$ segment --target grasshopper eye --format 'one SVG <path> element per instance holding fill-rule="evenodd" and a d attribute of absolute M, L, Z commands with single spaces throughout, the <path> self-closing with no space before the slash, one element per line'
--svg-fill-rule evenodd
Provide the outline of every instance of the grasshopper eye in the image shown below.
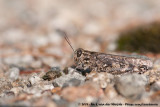
<path fill-rule="evenodd" d="M 80 57 L 82 53 L 82 50 L 78 50 L 77 53 L 77 57 Z"/>

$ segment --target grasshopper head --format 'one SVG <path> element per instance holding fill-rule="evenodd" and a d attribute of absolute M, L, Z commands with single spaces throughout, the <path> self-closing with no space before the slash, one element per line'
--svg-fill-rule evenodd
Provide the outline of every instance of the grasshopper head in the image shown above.
<path fill-rule="evenodd" d="M 74 53 L 74 62 L 76 66 L 76 69 L 81 70 L 87 70 L 91 69 L 91 64 L 92 66 L 91 59 L 91 53 L 90 52 L 85 50 L 81 48 L 78 48 Z"/>
<path fill-rule="evenodd" d="M 89 51 L 87 51 L 81 48 L 76 49 L 78 50 L 74 50 L 74 48 L 73 48 L 67 35 L 64 31 L 58 30 L 64 37 L 66 41 L 67 41 L 74 53 L 74 60 L 76 67 L 76 69 L 83 70 L 87 70 L 91 68 L 90 57 L 91 56 Z"/>

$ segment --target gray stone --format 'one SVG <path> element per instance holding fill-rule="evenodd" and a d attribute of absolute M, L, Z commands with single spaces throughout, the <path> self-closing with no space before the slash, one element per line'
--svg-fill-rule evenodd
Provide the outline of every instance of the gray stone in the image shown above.
<path fill-rule="evenodd" d="M 5 91 L 2 95 L 2 97 L 7 98 L 14 98 L 15 97 L 15 93 L 11 91 Z"/>
<path fill-rule="evenodd" d="M 61 71 L 60 67 L 51 67 L 51 69 L 49 70 L 54 71 L 59 71 L 60 72 Z"/>
<path fill-rule="evenodd" d="M 128 74 L 124 75 L 120 76 L 122 77 L 117 77 L 116 79 L 115 86 L 119 94 L 120 93 L 122 96 L 133 99 L 138 99 L 142 98 L 142 97 L 145 92 L 145 86 L 148 82 L 148 78 L 144 75 L 134 74 Z"/>
<path fill-rule="evenodd" d="M 153 66 L 156 70 L 160 71 L 160 59 L 156 59 L 154 62 L 154 66 Z"/>
<path fill-rule="evenodd" d="M 9 78 L 14 81 L 15 79 L 16 81 L 19 77 L 20 70 L 18 68 L 14 67 L 14 68 L 9 69 L 8 73 L 9 71 Z"/>
<path fill-rule="evenodd" d="M 49 85 L 44 85 L 42 88 L 42 90 L 50 90 L 54 88 L 55 87 L 51 84 Z"/>
<path fill-rule="evenodd" d="M 63 84 L 62 88 L 73 86 L 79 86 L 80 85 L 82 81 L 78 79 L 74 78 L 71 79 Z"/>
<path fill-rule="evenodd" d="M 59 77 L 62 75 L 61 71 L 59 67 L 52 67 L 42 78 L 45 80 L 49 80 L 49 81 Z"/>
<path fill-rule="evenodd" d="M 33 74 L 29 79 L 29 81 L 31 84 L 32 85 L 39 83 L 41 79 L 37 74 Z"/>
<path fill-rule="evenodd" d="M 157 81 L 151 86 L 151 90 L 154 91 L 159 91 L 160 89 L 160 80 L 158 81 Z"/>

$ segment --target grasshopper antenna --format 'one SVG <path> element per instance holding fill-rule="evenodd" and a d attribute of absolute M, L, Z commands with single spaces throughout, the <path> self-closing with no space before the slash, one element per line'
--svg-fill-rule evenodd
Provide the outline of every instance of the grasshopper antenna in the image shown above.
<path fill-rule="evenodd" d="M 65 39 L 68 43 L 73 51 L 74 52 L 75 52 L 74 48 L 73 48 L 69 39 L 66 32 L 63 31 L 58 29 L 57 31 L 63 35 Z"/>

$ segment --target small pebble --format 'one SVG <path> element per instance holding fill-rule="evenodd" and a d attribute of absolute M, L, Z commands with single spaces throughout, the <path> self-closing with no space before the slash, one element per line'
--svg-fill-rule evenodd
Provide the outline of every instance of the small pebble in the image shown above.
<path fill-rule="evenodd" d="M 160 80 L 158 81 L 157 81 L 151 86 L 151 90 L 154 91 L 159 91 L 160 89 Z"/>
<path fill-rule="evenodd" d="M 37 61 L 33 61 L 31 65 L 31 67 L 36 68 L 40 68 L 42 66 L 42 62 L 38 60 Z"/>
<path fill-rule="evenodd" d="M 73 86 L 79 86 L 81 84 L 81 80 L 74 78 L 71 79 L 63 84 L 62 88 Z"/>
<path fill-rule="evenodd" d="M 5 98 L 14 98 L 15 97 L 15 93 L 12 91 L 8 91 L 4 92 L 2 96 Z"/>
<path fill-rule="evenodd" d="M 160 71 L 160 59 L 159 59 L 155 61 L 154 64 L 153 68 L 154 68 L 159 71 Z"/>
<path fill-rule="evenodd" d="M 58 67 L 52 67 L 42 78 L 45 80 L 49 80 L 49 81 L 59 77 L 62 75 L 61 72 L 60 68 Z"/>
<path fill-rule="evenodd" d="M 19 87 L 15 87 L 10 90 L 10 91 L 14 92 L 15 95 L 19 94 L 21 90 L 22 92 L 23 88 Z"/>
<path fill-rule="evenodd" d="M 20 70 L 17 68 L 16 67 L 9 69 L 8 73 L 9 71 L 9 76 L 12 81 L 13 79 L 13 81 L 18 79 L 19 77 Z"/>
<path fill-rule="evenodd" d="M 51 84 L 52 85 L 45 85 L 43 86 L 43 90 L 50 90 L 54 88 L 55 87 Z"/>
<path fill-rule="evenodd" d="M 33 85 L 39 82 L 41 79 L 37 74 L 32 74 L 34 75 L 29 78 L 29 83 L 30 81 L 31 85 Z"/>

